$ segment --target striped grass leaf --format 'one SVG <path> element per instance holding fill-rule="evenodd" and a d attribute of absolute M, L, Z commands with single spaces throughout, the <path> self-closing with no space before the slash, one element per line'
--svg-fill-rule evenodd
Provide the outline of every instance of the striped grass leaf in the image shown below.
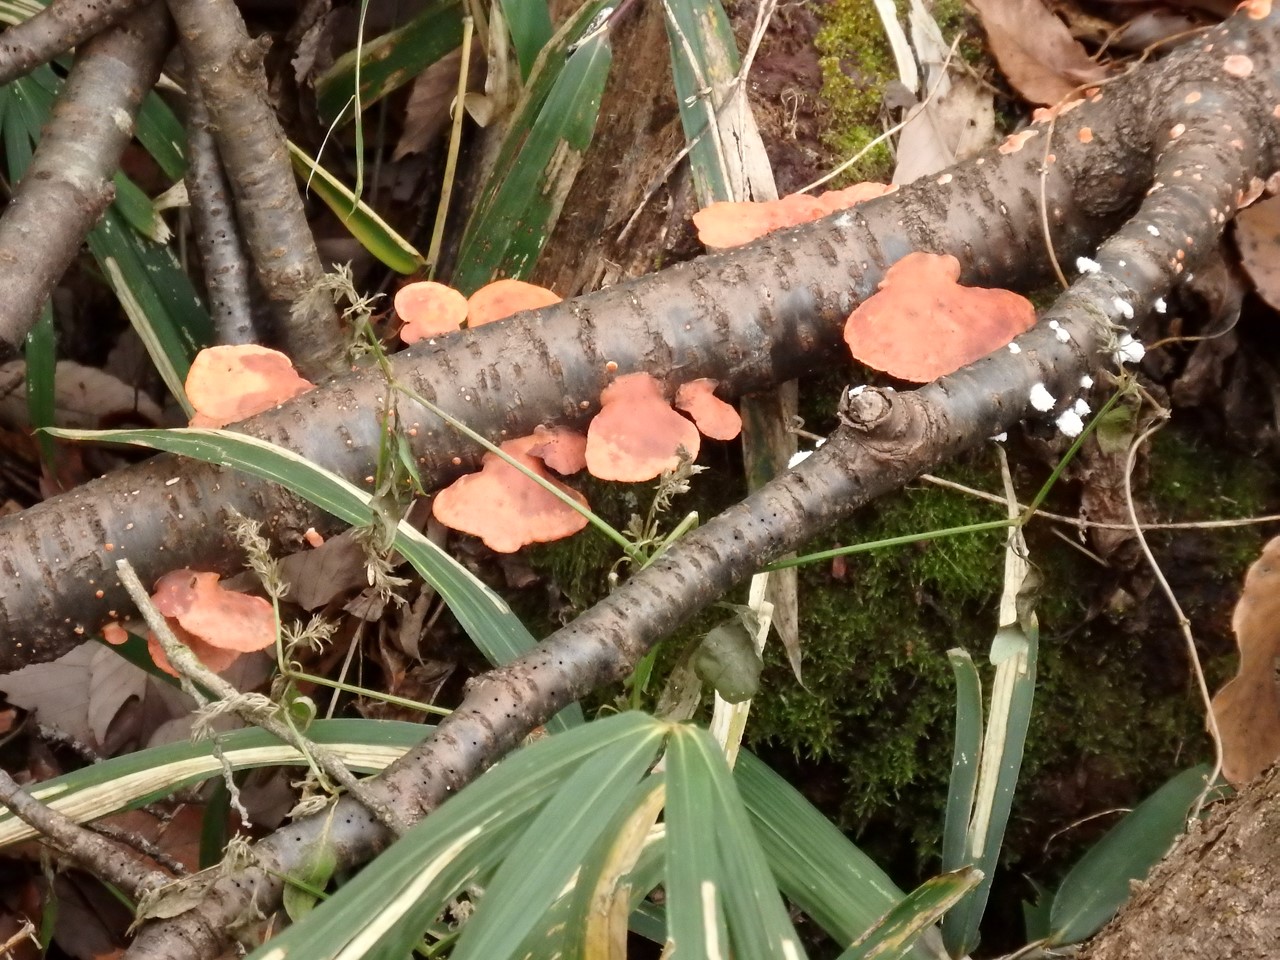
<path fill-rule="evenodd" d="M 982 698 L 980 677 L 971 657 L 966 650 L 953 649 L 946 652 L 956 680 L 956 727 L 943 838 L 942 868 L 945 873 L 958 870 L 968 862 L 967 845 L 968 829 L 974 803 L 982 741 Z"/>
<path fill-rule="evenodd" d="M 160 800 L 174 791 L 222 775 L 224 761 L 234 770 L 281 765 L 306 765 L 307 759 L 294 747 L 255 727 L 219 733 L 207 740 L 167 744 L 108 759 L 32 786 L 30 792 L 37 800 L 79 823 Z M 358 719 L 315 720 L 307 729 L 307 738 L 331 750 L 343 763 L 360 772 L 375 773 L 393 762 L 431 733 L 434 727 L 408 722 Z M 37 831 L 6 810 L 0 810 L 0 848 L 36 836 Z"/>
<path fill-rule="evenodd" d="M 328 125 L 354 117 L 351 107 L 356 93 L 356 79 L 358 67 L 362 108 L 366 108 L 408 83 L 424 70 L 460 45 L 463 33 L 462 21 L 464 13 L 462 0 L 429 0 L 422 12 L 403 26 L 367 42 L 341 57 L 316 80 L 317 105 L 320 117 Z"/>
<path fill-rule="evenodd" d="M 666 908 L 669 940 L 677 957 L 731 955 L 748 960 L 769 960 L 779 957 L 804 957 L 804 951 L 791 923 L 762 848 L 719 744 L 706 730 L 682 725 L 672 730 L 665 761 L 667 779 Z"/>
<path fill-rule="evenodd" d="M 597 780 L 603 771 L 616 770 L 623 779 L 631 778 L 645 756 L 657 751 L 668 726 L 642 714 L 626 713 L 577 727 L 565 733 L 543 739 L 507 757 L 405 834 L 395 844 L 299 923 L 252 952 L 250 960 L 333 960 L 403 960 L 451 899 L 476 878 L 489 876 L 495 864 L 509 858 L 513 873 L 539 865 L 517 861 L 514 851 L 539 847 L 535 829 L 554 829 L 563 838 L 564 815 L 589 824 L 592 816 L 584 811 L 559 811 L 540 819 L 540 811 L 555 809 L 551 801 L 570 779 L 579 789 L 589 786 L 583 776 L 574 777 L 584 765 L 598 757 L 614 758 L 591 764 Z M 486 910 L 501 910 L 511 897 L 484 897 L 467 925 L 479 925 Z M 503 877 L 504 864 L 488 883 L 488 893 L 514 882 Z M 596 797 L 613 799 L 607 784 L 595 784 Z M 538 893 L 534 888 L 517 885 L 516 900 Z M 486 954 L 486 960 L 500 960 L 505 954 Z M 544 892 L 553 898 L 561 888 Z"/>
<path fill-rule="evenodd" d="M 294 143 L 287 142 L 293 169 L 310 190 L 314 191 L 366 250 L 386 266 L 402 275 L 409 275 L 420 269 L 426 263 L 420 253 L 350 189 Z"/>
<path fill-rule="evenodd" d="M 502 10 L 510 32 L 512 43 L 521 72 L 522 79 L 528 79 L 539 54 L 549 43 L 553 35 L 553 27 L 548 3 L 544 0 L 502 0 Z"/>
<path fill-rule="evenodd" d="M 983 874 L 973 866 L 932 878 L 917 888 L 841 955 L 840 960 L 899 960 L 908 956 L 914 943 L 964 896 L 980 882 Z"/>
<path fill-rule="evenodd" d="M 371 496 L 339 476 L 289 450 L 254 437 L 230 431 L 187 428 L 170 430 L 50 431 L 53 435 L 71 439 L 130 444 L 157 449 L 236 469 L 283 486 L 339 519 L 358 527 L 376 520 Z M 503 599 L 441 548 L 403 520 L 396 529 L 394 545 L 422 577 L 436 589 L 482 653 L 494 664 L 506 663 L 531 649 L 537 643 Z M 561 712 L 558 725 L 581 722 L 580 709 L 575 706 Z"/>
<path fill-rule="evenodd" d="M 551 233 L 594 134 L 600 104 L 612 59 L 608 30 L 600 30 L 581 40 L 604 1 L 591 0 L 560 30 L 539 56 L 497 155 L 497 159 L 464 232 L 452 285 L 467 295 L 496 278 L 528 276 Z"/>

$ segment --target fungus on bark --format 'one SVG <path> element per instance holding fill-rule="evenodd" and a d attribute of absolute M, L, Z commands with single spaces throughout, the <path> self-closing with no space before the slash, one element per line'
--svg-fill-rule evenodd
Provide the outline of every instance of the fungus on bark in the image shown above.
<path fill-rule="evenodd" d="M 719 381 L 707 377 L 684 383 L 678 388 L 674 406 L 690 415 L 701 434 L 719 440 L 731 440 L 738 436 L 742 427 L 741 417 L 732 405 L 713 395 Z"/>
<path fill-rule="evenodd" d="M 178 638 L 187 644 L 202 663 L 216 673 L 225 670 L 243 653 L 261 650 L 273 644 L 276 638 L 276 622 L 272 605 L 262 598 L 229 590 L 219 584 L 220 577 L 217 573 L 195 571 L 183 568 L 164 575 L 157 581 L 152 599 L 157 610 L 166 617 Z M 176 675 L 157 639 L 149 631 L 148 648 L 157 666 L 166 672 Z"/>
<path fill-rule="evenodd" d="M 521 311 L 537 309 L 561 302 L 561 297 L 546 288 L 515 279 L 501 279 L 486 285 L 473 293 L 468 300 L 467 326 L 472 328 L 510 316 Z"/>
<path fill-rule="evenodd" d="M 404 323 L 399 335 L 406 344 L 458 331 L 468 314 L 468 299 L 450 286 L 433 281 L 419 281 L 407 284 L 395 293 L 394 304 L 396 313 Z"/>
<path fill-rule="evenodd" d="M 690 460 L 696 459 L 700 445 L 699 433 L 694 424 L 676 412 L 663 396 L 659 382 L 648 373 L 634 373 L 619 377 L 601 393 L 601 410 L 591 422 L 587 433 L 586 461 L 589 472 L 600 479 L 642 483 L 678 466 L 682 449 Z"/>
<path fill-rule="evenodd" d="M 212 346 L 200 351 L 191 364 L 185 383 L 187 397 L 196 411 L 190 426 L 219 428 L 262 412 L 312 389 L 315 385 L 299 375 L 286 355 L 278 351 L 252 344 Z"/>

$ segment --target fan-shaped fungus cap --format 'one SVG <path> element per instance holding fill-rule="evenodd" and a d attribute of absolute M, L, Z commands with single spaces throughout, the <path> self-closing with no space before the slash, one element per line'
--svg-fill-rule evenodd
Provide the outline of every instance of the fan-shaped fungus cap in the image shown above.
<path fill-rule="evenodd" d="M 276 628 L 273 605 L 261 598 L 229 590 L 219 585 L 219 574 L 200 572 L 184 568 L 167 573 L 157 581 L 152 599 L 158 611 L 171 621 L 179 637 L 188 643 L 201 661 L 216 672 L 230 665 L 240 653 L 264 649 L 275 642 Z M 149 647 L 158 666 L 173 674 L 158 642 L 150 636 Z"/>
<path fill-rule="evenodd" d="M 299 376 L 285 354 L 255 344 L 215 346 L 202 350 L 192 362 L 185 383 L 187 395 L 196 412 L 191 422 L 192 426 L 221 427 L 271 408 L 313 388 L 313 384 Z"/>
<path fill-rule="evenodd" d="M 440 522 L 453 529 L 480 537 L 489 548 L 499 553 L 513 553 L 528 544 L 558 540 L 576 533 L 588 523 L 585 517 L 495 454 L 487 453 L 483 456 L 481 472 L 465 475 L 435 495 L 432 512 Z M 539 441 L 537 437 L 526 437 L 501 444 L 502 450 L 586 507 L 588 503 L 583 495 L 551 477 L 542 462 L 527 451 Z"/>
<path fill-rule="evenodd" d="M 711 204 L 694 214 L 693 219 L 701 242 L 710 249 L 721 250 L 753 241 L 773 231 L 812 221 L 865 200 L 874 198 L 896 190 L 896 186 L 867 182 L 813 196 L 802 194 L 791 194 L 775 200 L 759 202 L 719 202 Z"/>
<path fill-rule="evenodd" d="M 717 440 L 730 440 L 740 435 L 742 424 L 741 418 L 732 405 L 714 396 L 714 391 L 718 384 L 715 379 L 703 378 L 685 383 L 678 388 L 674 407 L 689 414 L 702 434 Z"/>
<path fill-rule="evenodd" d="M 578 472 L 586 466 L 586 437 L 566 427 L 537 425 L 532 438 L 535 442 L 528 448 L 530 454 L 541 459 L 545 464 L 561 475 L 570 475 Z"/>
<path fill-rule="evenodd" d="M 925 383 L 950 373 L 1009 343 L 1013 338 L 1031 328 L 1037 320 L 1031 302 L 1011 291 L 959 286 L 960 264 L 954 256 L 914 252 L 892 265 L 879 285 L 879 290 L 856 309 L 845 324 L 845 339 L 854 358 L 873 368 L 910 382 Z"/>
<path fill-rule="evenodd" d="M 620 377 L 603 391 L 601 398 L 602 409 L 591 422 L 587 437 L 586 460 L 589 473 L 601 479 L 629 482 L 640 482 L 656 478 L 664 471 L 676 469 L 680 461 L 679 451 L 682 447 L 691 461 L 697 457 L 700 441 L 698 431 L 690 421 L 676 413 L 664 398 L 658 381 L 646 373 L 634 373 Z"/>
<path fill-rule="evenodd" d="M 468 301 L 468 326 L 472 328 L 505 318 L 521 311 L 537 309 L 561 302 L 561 297 L 546 288 L 514 279 L 502 279 L 486 285 L 473 293 Z"/>
<path fill-rule="evenodd" d="M 468 314 L 468 300 L 462 293 L 446 285 L 432 281 L 420 281 L 407 284 L 395 293 L 394 304 L 396 312 L 404 324 L 400 332 L 401 339 L 407 344 L 458 331 Z"/>

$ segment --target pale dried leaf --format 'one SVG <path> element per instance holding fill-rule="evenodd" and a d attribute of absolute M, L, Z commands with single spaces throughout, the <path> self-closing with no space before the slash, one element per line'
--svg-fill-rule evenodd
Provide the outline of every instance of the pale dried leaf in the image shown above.
<path fill-rule="evenodd" d="M 1002 72 L 1012 87 L 1028 101 L 1035 104 L 1052 105 L 1067 97 L 1081 84 L 1099 81 L 1106 76 L 1106 70 L 1091 60 L 1066 26 L 1039 0 L 972 0 L 988 36 L 989 46 Z"/>
<path fill-rule="evenodd" d="M 1235 234 L 1243 265 L 1258 293 L 1271 307 L 1280 308 L 1280 197 L 1273 197 L 1255 203 L 1237 214 L 1235 221 Z"/>
<path fill-rule="evenodd" d="M 144 695 L 147 674 L 107 648 L 87 642 L 54 661 L 31 665 L 0 677 L 0 689 L 11 704 L 32 711 L 39 722 L 51 726 L 84 743 L 101 747 L 111 722 L 129 697 Z"/>
<path fill-rule="evenodd" d="M 159 425 L 162 421 L 162 410 L 149 396 L 111 374 L 99 369 L 64 360 L 57 363 L 55 375 L 55 425 L 62 427 L 92 429 L 102 426 L 105 418 L 128 417 L 143 425 Z M 17 429 L 30 427 L 25 386 L 25 362 L 18 360 L 0 366 L 0 424 Z"/>

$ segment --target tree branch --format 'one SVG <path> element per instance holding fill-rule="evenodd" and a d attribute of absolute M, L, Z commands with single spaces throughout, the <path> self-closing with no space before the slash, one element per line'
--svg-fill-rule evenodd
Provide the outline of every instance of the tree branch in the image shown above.
<path fill-rule="evenodd" d="M 152 0 L 56 0 L 40 12 L 23 22 L 7 28 L 0 35 L 0 84 L 6 84 L 63 54 L 116 24 Z"/>
<path fill-rule="evenodd" d="M 134 119 L 145 95 L 155 83 L 171 39 L 168 18 L 160 6 L 138 12 L 116 28 L 91 40 L 80 52 L 32 160 L 0 225 L 0 350 L 16 353 L 59 279 L 114 196 L 113 178 L 125 147 L 132 138 Z"/>

